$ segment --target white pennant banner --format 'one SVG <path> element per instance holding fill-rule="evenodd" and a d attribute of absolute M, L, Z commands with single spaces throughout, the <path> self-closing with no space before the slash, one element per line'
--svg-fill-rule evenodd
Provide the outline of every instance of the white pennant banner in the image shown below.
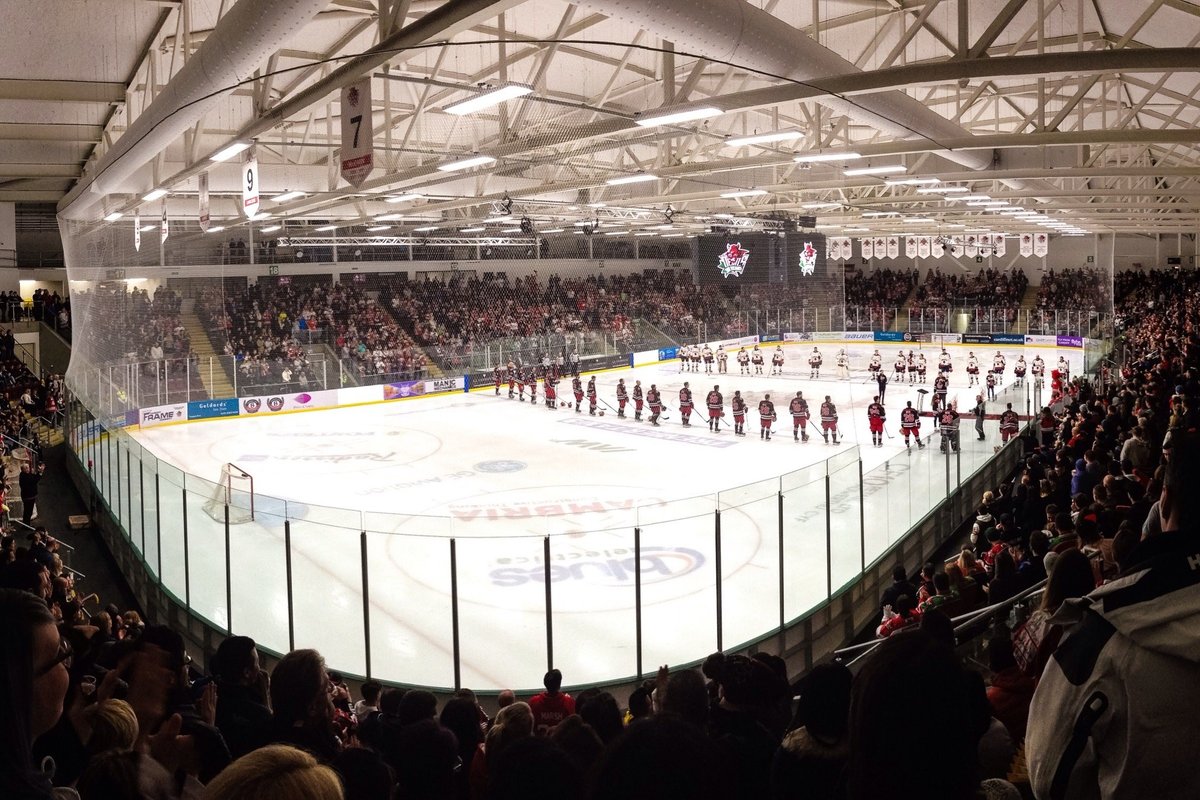
<path fill-rule="evenodd" d="M 899 237 L 893 236 L 888 238 L 887 243 L 887 253 L 889 258 L 894 259 L 898 258 L 900 250 L 899 247 Z"/>
<path fill-rule="evenodd" d="M 921 236 L 918 240 L 918 257 L 923 258 L 929 257 L 931 250 L 929 237 Z"/>
<path fill-rule="evenodd" d="M 199 200 L 199 226 L 203 232 L 208 232 L 210 224 L 209 172 L 201 172 L 198 178 Z"/>
<path fill-rule="evenodd" d="M 909 236 L 905 238 L 905 253 L 907 258 L 915 258 L 917 255 L 917 238 L 913 236 Z"/>
<path fill-rule="evenodd" d="M 1046 256 L 1048 252 L 1048 235 L 1044 233 L 1036 233 L 1034 239 L 1033 252 L 1035 256 L 1040 257 Z"/>
<path fill-rule="evenodd" d="M 1004 234 L 993 234 L 992 240 L 993 254 L 997 257 L 1004 257 L 1006 253 L 1006 238 Z"/>
<path fill-rule="evenodd" d="M 874 256 L 874 240 L 871 238 L 865 238 L 860 241 L 862 256 L 865 259 L 872 259 Z"/>
<path fill-rule="evenodd" d="M 936 237 L 931 240 L 930 247 L 931 256 L 935 258 L 942 258 L 945 254 L 944 242 L 940 237 Z"/>
<path fill-rule="evenodd" d="M 140 212 L 136 212 L 134 218 L 134 243 L 135 251 L 140 252 L 141 242 L 141 233 Z"/>
<path fill-rule="evenodd" d="M 169 236 L 169 223 L 166 198 L 164 198 L 162 202 L 160 232 L 160 243 L 165 243 Z"/>
<path fill-rule="evenodd" d="M 1033 253 L 1033 239 L 1032 235 L 1027 233 L 1020 236 L 1019 250 L 1021 257 L 1030 257 Z"/>

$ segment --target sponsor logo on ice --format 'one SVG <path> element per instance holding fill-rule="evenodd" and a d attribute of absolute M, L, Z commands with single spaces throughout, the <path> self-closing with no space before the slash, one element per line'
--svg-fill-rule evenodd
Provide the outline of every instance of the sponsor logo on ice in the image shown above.
<path fill-rule="evenodd" d="M 704 554 L 690 548 L 676 547 L 643 547 L 640 564 L 631 556 L 624 558 L 612 557 L 605 559 L 549 564 L 549 579 L 551 583 L 578 581 L 601 586 L 632 586 L 639 571 L 642 584 L 663 582 L 682 577 L 703 568 L 706 562 Z M 489 576 L 494 586 L 508 588 L 543 582 L 547 575 L 546 567 L 539 564 L 531 567 L 503 567 L 493 570 Z"/>

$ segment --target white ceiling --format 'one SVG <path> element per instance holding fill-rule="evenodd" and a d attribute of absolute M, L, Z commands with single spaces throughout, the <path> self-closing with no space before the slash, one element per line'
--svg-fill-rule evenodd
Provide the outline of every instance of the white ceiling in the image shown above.
<path fill-rule="evenodd" d="M 1200 233 L 1200 49 L 1191 63 L 1117 63 L 1141 51 L 1200 45 L 1200 2 L 1188 0 L 857 0 L 847 2 L 758 0 L 750 4 L 777 17 L 780 36 L 811 40 L 878 78 L 875 92 L 896 89 L 964 130 L 953 146 L 992 167 L 980 170 L 943 157 L 945 143 L 902 131 L 885 132 L 844 102 L 806 98 L 801 86 L 741 63 L 709 61 L 667 36 L 665 16 L 643 25 L 631 20 L 644 13 L 686 9 L 696 0 L 582 0 L 578 6 L 555 0 L 498 0 L 460 25 L 431 29 L 424 47 L 401 50 L 372 70 L 378 166 L 363 190 L 354 190 L 332 172 L 340 112 L 336 90 L 297 105 L 297 95 L 394 32 L 462 0 L 334 0 L 188 133 L 154 154 L 88 213 L 134 209 L 141 194 L 158 185 L 170 187 L 172 214 L 195 215 L 196 173 L 211 168 L 215 216 L 236 219 L 237 164 L 211 165 L 205 159 L 273 110 L 286 109 L 283 122 L 255 136 L 265 191 L 304 190 L 308 196 L 276 207 L 282 217 L 363 223 L 383 213 L 409 212 L 457 223 L 484 217 L 505 194 L 541 226 L 630 207 L 650 209 L 646 222 L 659 221 L 668 203 L 682 222 L 711 213 L 800 212 L 815 201 L 841 204 L 817 213 L 824 226 L 859 224 L 862 212 L 895 210 L 935 222 L 869 221 L 880 232 L 942 230 L 960 224 L 997 228 L 997 216 L 868 177 L 846 178 L 839 164 L 802 167 L 791 156 L 818 149 L 862 152 L 866 163 L 903 162 L 910 177 L 934 177 L 1068 220 L 1090 232 Z M 0 0 L 0 201 L 60 202 L 202 47 L 234 0 Z M 534 96 L 460 119 L 440 109 L 471 94 L 476 83 L 536 83 Z M 728 109 L 719 117 L 665 129 L 630 125 L 631 116 L 662 106 L 705 103 Z M 796 141 L 741 148 L 723 147 L 723 137 L 784 129 L 803 131 Z M 436 165 L 473 152 L 496 155 L 497 163 L 464 176 L 438 172 Z M 1063 54 L 1049 69 L 1025 75 L 1019 60 L 1040 54 Z M 641 170 L 661 176 L 655 181 L 611 188 L 605 180 Z M 402 191 L 421 191 L 428 199 L 397 207 L 381 200 Z M 724 199 L 720 193 L 747 188 L 767 189 L 759 198 Z M 723 17 L 713 16 L 705 41 L 721 40 Z M 732 13 L 742 0 L 701 0 Z M 1096 54 L 1086 71 L 1065 58 Z M 936 68 L 912 77 L 896 69 L 922 65 Z M 773 90 L 770 98 L 747 97 L 748 90 Z"/>

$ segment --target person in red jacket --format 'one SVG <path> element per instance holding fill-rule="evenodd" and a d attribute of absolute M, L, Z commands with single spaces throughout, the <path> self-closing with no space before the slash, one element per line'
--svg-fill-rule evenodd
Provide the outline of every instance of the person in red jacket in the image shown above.
<path fill-rule="evenodd" d="M 552 669 L 544 675 L 545 692 L 536 695 L 528 701 L 534 717 L 534 730 L 536 735 L 545 736 L 558 724 L 575 713 L 575 702 L 570 695 L 561 691 L 562 677 L 561 670 Z"/>
<path fill-rule="evenodd" d="M 1030 707 L 1037 682 L 1019 668 L 1014 656 L 1012 638 L 1006 633 L 1002 633 L 988 640 L 989 667 L 993 674 L 987 695 L 993 714 L 1007 729 L 1014 742 L 1021 742 L 1025 739 Z"/>

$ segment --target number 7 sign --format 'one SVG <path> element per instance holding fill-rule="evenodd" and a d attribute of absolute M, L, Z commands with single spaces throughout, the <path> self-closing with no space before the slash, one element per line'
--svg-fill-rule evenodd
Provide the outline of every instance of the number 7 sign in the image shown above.
<path fill-rule="evenodd" d="M 341 132 L 340 173 L 352 186 L 359 187 L 373 170 L 373 131 L 371 89 L 370 76 L 342 89 L 340 101 Z"/>

